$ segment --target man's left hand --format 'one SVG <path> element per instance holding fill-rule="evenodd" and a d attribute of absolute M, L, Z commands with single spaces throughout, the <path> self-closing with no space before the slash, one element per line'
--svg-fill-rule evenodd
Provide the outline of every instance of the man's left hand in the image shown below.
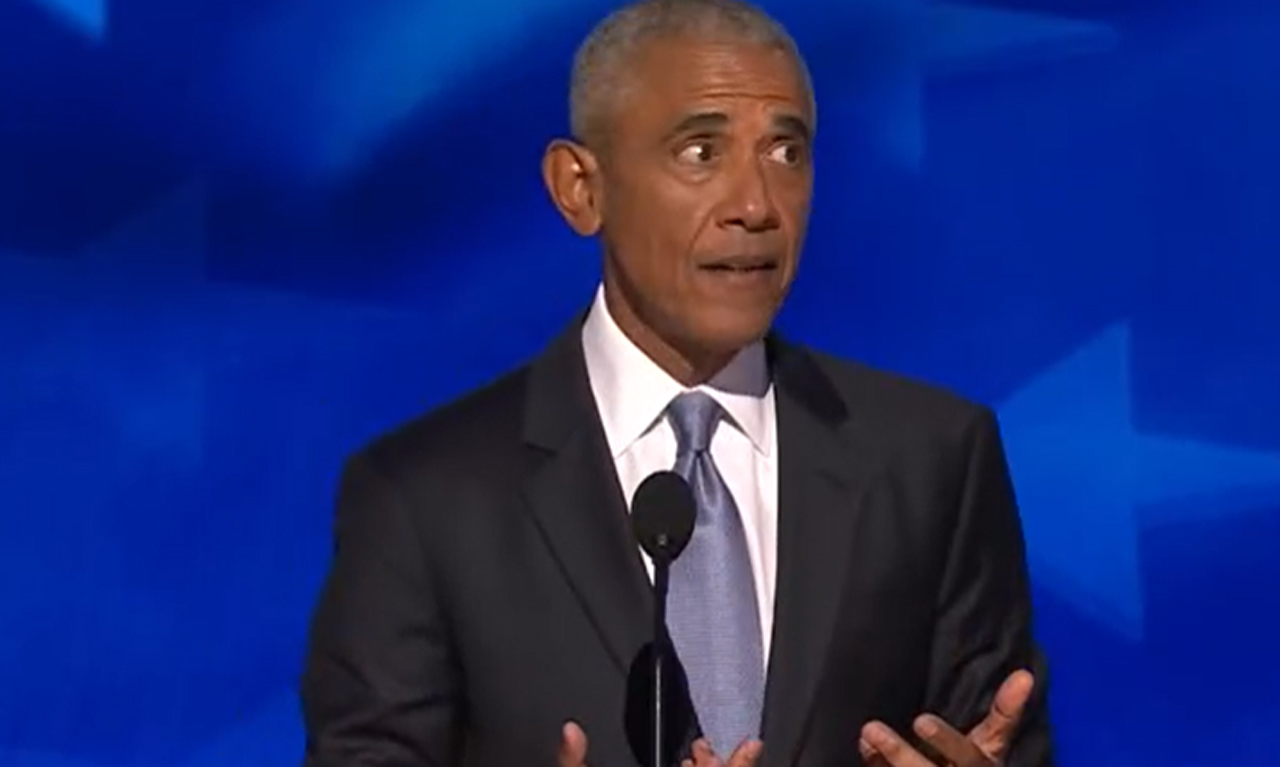
<path fill-rule="evenodd" d="M 939 717 L 929 714 L 919 716 L 912 725 L 917 735 L 936 752 L 940 760 L 930 759 L 914 748 L 883 722 L 870 722 L 862 729 L 860 747 L 866 764 L 893 767 L 936 767 L 943 765 L 958 767 L 1001 767 L 1034 685 L 1034 678 L 1028 671 L 1020 670 L 1010 675 L 999 688 L 986 718 L 965 736 Z"/>
<path fill-rule="evenodd" d="M 743 742 L 731 755 L 727 763 L 721 761 L 709 744 L 707 740 L 701 738 L 692 745 L 692 756 L 682 761 L 682 767 L 753 767 L 761 754 L 763 745 L 760 741 L 752 739 Z"/>

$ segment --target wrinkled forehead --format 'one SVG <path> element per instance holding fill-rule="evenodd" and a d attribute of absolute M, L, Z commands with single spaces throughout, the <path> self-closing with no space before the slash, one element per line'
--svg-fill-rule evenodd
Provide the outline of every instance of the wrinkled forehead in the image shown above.
<path fill-rule="evenodd" d="M 619 85 L 613 129 L 623 134 L 664 130 L 693 114 L 712 112 L 723 114 L 731 120 L 774 121 L 782 117 L 806 123 L 812 132 L 813 112 L 812 96 L 802 66 L 789 51 L 781 47 L 756 43 L 711 39 L 662 38 L 647 41 L 635 50 L 624 80 Z"/>

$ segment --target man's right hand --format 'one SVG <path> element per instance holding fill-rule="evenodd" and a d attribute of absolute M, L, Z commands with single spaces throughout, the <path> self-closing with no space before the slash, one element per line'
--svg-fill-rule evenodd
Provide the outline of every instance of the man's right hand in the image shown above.
<path fill-rule="evenodd" d="M 699 739 L 692 745 L 692 757 L 684 760 L 681 767 L 753 767 L 760 755 L 763 745 L 757 740 L 748 740 L 741 744 L 730 757 L 727 763 L 721 761 L 705 739 Z M 558 760 L 558 767 L 588 767 L 586 760 L 588 747 L 587 736 L 580 726 L 573 722 L 567 722 L 562 729 L 562 737 Z"/>
<path fill-rule="evenodd" d="M 588 743 L 586 735 L 579 725 L 570 721 L 565 724 L 562 729 L 562 739 L 558 759 L 558 767 L 587 767 L 586 758 Z"/>

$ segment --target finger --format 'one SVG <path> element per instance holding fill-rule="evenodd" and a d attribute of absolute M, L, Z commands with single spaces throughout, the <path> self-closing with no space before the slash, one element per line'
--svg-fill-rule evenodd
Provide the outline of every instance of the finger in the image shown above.
<path fill-rule="evenodd" d="M 588 744 L 586 734 L 579 725 L 571 721 L 565 724 L 562 729 L 562 738 L 558 758 L 558 767 L 585 767 L 585 763 Z"/>
<path fill-rule="evenodd" d="M 860 737 L 859 742 L 859 749 L 864 762 L 868 762 L 879 754 L 865 737 Z"/>
<path fill-rule="evenodd" d="M 763 745 L 760 740 L 748 739 L 738 746 L 730 757 L 726 767 L 752 767 L 758 759 L 763 749 Z"/>
<path fill-rule="evenodd" d="M 995 756 L 1006 747 L 1023 714 L 1034 687 L 1035 681 L 1033 675 L 1025 670 L 1017 670 L 1004 681 L 994 697 L 987 717 L 970 732 L 970 739 L 991 756 Z"/>
<path fill-rule="evenodd" d="M 865 767 L 885 767 L 886 763 L 883 756 L 867 741 L 865 737 L 860 737 L 859 742 L 859 748 Z"/>
<path fill-rule="evenodd" d="M 718 758 L 712 749 L 708 740 L 704 738 L 700 738 L 692 744 L 691 751 L 692 756 L 690 761 L 693 767 L 719 767 L 720 763 Z"/>
<path fill-rule="evenodd" d="M 935 767 L 935 765 L 890 728 L 881 722 L 871 722 L 862 728 L 861 737 L 885 764 L 895 767 Z"/>
<path fill-rule="evenodd" d="M 987 755 L 965 736 L 939 717 L 926 714 L 917 718 L 912 726 L 918 736 L 941 757 L 941 761 L 961 767 L 982 767 L 991 763 Z"/>

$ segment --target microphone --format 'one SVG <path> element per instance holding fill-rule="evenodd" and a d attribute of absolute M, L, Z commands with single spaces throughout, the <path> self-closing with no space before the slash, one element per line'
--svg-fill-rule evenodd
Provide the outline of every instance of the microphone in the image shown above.
<path fill-rule="evenodd" d="M 650 475 L 639 485 L 633 498 L 631 515 L 634 534 L 643 549 L 654 562 L 656 586 L 659 574 L 663 575 L 663 587 L 671 563 L 683 552 L 693 534 L 696 518 L 696 505 L 691 489 L 682 476 L 673 471 L 661 471 Z M 665 587 L 662 594 L 665 600 Z"/>
<path fill-rule="evenodd" d="M 693 713 L 685 675 L 668 642 L 665 618 L 670 566 L 684 550 L 693 534 L 696 520 L 696 503 L 689 485 L 680 475 L 672 471 L 661 471 L 648 476 L 636 490 L 632 503 L 631 516 L 634 535 L 654 564 L 653 639 L 633 661 L 628 678 L 627 705 L 624 715 L 626 732 L 631 750 L 640 764 L 646 767 L 669 767 L 676 763 L 681 738 L 693 723 Z"/>

